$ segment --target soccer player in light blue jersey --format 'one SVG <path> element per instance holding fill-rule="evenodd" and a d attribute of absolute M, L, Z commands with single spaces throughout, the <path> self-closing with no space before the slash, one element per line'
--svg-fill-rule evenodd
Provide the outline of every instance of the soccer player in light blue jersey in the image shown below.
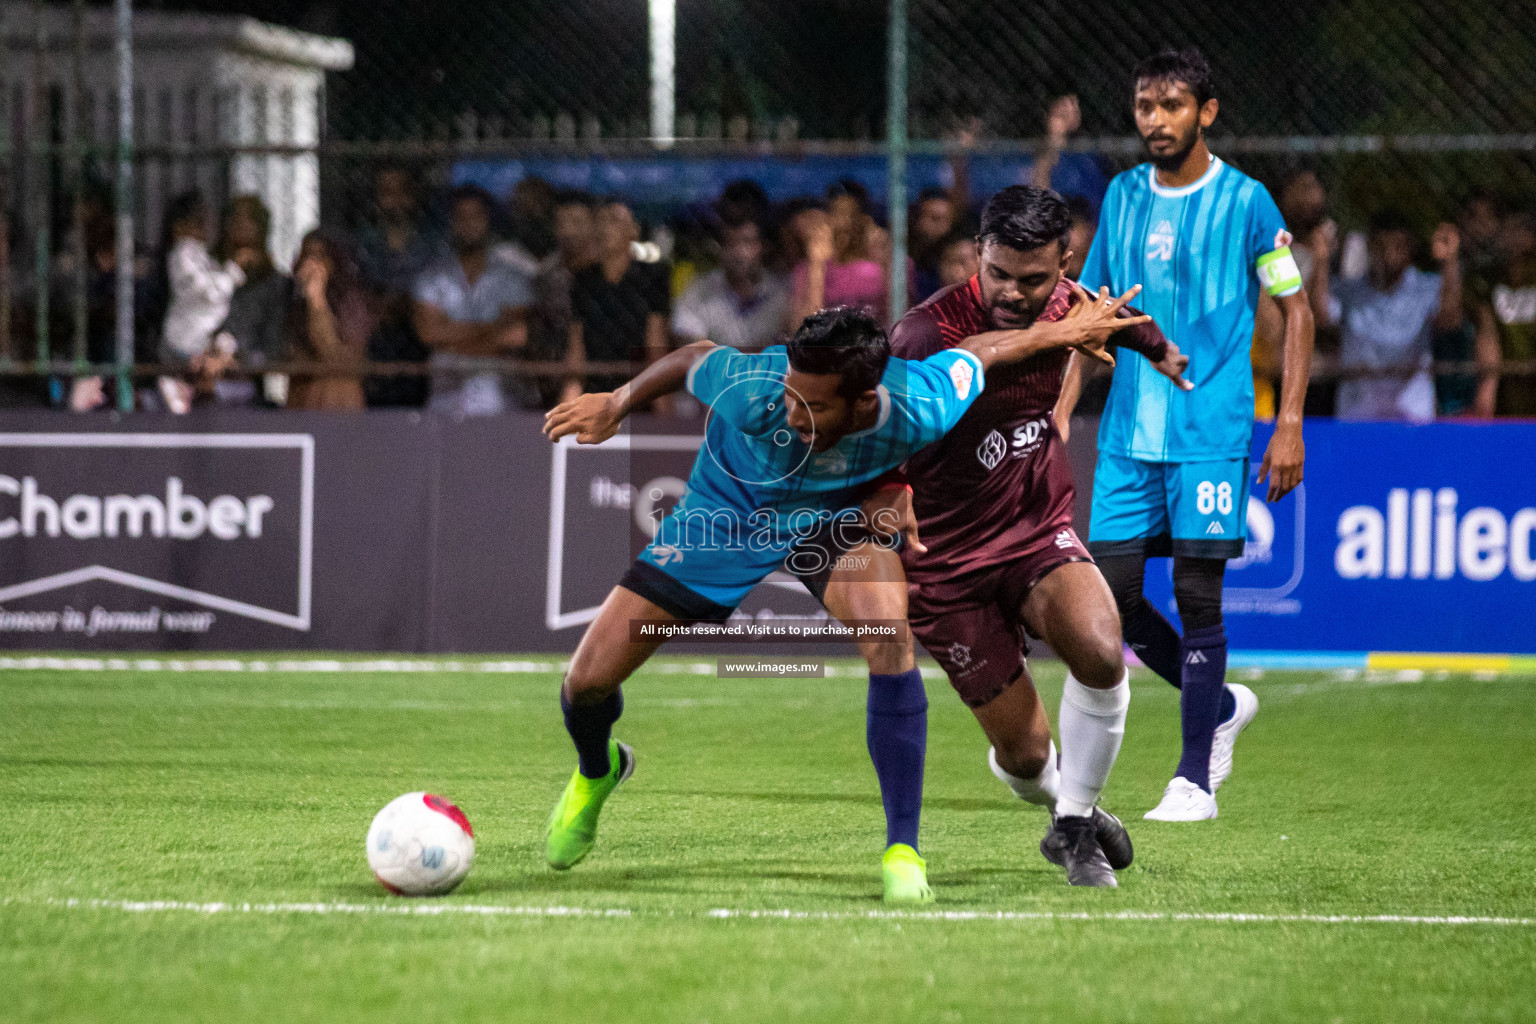
<path fill-rule="evenodd" d="M 1099 435 L 1089 546 L 1117 600 L 1126 641 L 1148 666 L 1181 690 L 1183 756 L 1151 820 L 1182 821 L 1216 818 L 1215 792 L 1230 773 L 1235 738 L 1257 713 L 1257 699 L 1246 686 L 1225 683 L 1227 645 L 1222 616 L 1222 586 L 1226 559 L 1242 555 L 1245 543 L 1254 403 L 1250 351 L 1260 287 L 1276 299 L 1285 319 L 1283 384 L 1278 422 L 1254 481 L 1268 484 L 1268 500 L 1278 501 L 1301 481 L 1303 464 L 1302 415 L 1313 343 L 1313 322 L 1283 219 L 1265 186 L 1209 153 L 1203 134 L 1218 116 L 1210 68 L 1197 50 L 1161 53 L 1142 62 L 1134 72 L 1134 116 L 1151 160 L 1114 178 L 1080 281 L 1089 289 L 1143 287 L 1140 305 L 1191 360 L 1185 373 L 1194 390 L 1182 393 L 1144 360 L 1122 359 L 1115 369 Z M 1173 586 L 1184 631 L 1182 639 L 1142 594 L 1147 557 L 1174 557 Z"/>
<path fill-rule="evenodd" d="M 579 644 L 562 686 L 561 703 L 579 763 L 550 818 L 545 857 L 556 870 L 572 867 L 592 850 L 602 803 L 633 769 L 634 752 L 611 736 L 622 709 L 621 684 L 665 642 L 653 625 L 723 620 L 755 585 L 781 566 L 792 572 L 844 623 L 907 619 L 907 585 L 892 538 L 862 522 L 859 505 L 884 475 L 951 429 L 982 391 L 989 366 L 1066 346 L 1102 347 L 1112 332 L 1149 321 L 1144 315 L 1117 317 L 1135 291 L 1115 301 L 1102 296 L 1076 316 L 1017 329 L 985 331 L 921 360 L 892 359 L 886 334 L 869 314 L 850 309 L 825 310 L 808 317 L 789 344 L 751 355 L 702 340 L 662 357 L 616 393 L 586 395 L 555 408 L 546 418 L 546 435 L 595 445 L 612 436 L 630 410 L 686 386 L 711 412 L 685 495 L 604 603 Z M 926 696 L 909 637 L 899 643 L 862 641 L 857 644 L 871 669 L 866 734 L 887 817 L 887 849 L 882 861 L 885 898 L 891 902 L 922 902 L 933 898 L 916 845 L 926 736 Z M 652 632 L 635 631 L 634 623 L 653 623 Z"/>

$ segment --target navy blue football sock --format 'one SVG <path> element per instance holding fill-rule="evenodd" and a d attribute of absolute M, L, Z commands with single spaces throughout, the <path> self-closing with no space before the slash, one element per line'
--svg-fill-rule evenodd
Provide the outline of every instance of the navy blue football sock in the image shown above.
<path fill-rule="evenodd" d="M 1126 642 L 1146 666 L 1177 688 L 1183 688 L 1183 645 L 1177 633 L 1165 617 L 1161 615 L 1151 603 L 1143 598 L 1139 603 L 1126 609 L 1123 616 L 1123 631 Z M 1235 701 L 1231 693 L 1222 686 L 1218 723 L 1227 722 L 1235 713 Z"/>
<path fill-rule="evenodd" d="M 1139 594 L 1122 609 L 1123 638 L 1142 662 L 1176 688 L 1182 687 L 1181 643 L 1179 635 L 1168 621 L 1145 597 Z"/>
<path fill-rule="evenodd" d="M 871 674 L 867 702 L 867 744 L 876 771 L 887 821 L 887 845 L 904 843 L 916 850 L 921 806 L 927 729 L 927 697 L 919 669 L 914 668 L 899 674 Z"/>
<path fill-rule="evenodd" d="M 577 750 L 581 775 L 591 778 L 601 778 L 610 772 L 609 743 L 613 725 L 621 716 L 623 708 L 622 690 L 618 690 L 600 702 L 589 704 L 572 703 L 562 690 L 560 699 L 566 727 Z"/>
<path fill-rule="evenodd" d="M 1187 634 L 1183 641 L 1184 656 L 1181 710 L 1183 747 L 1181 759 L 1175 774 L 1210 792 L 1209 763 L 1214 732 L 1219 722 L 1227 660 L 1227 641 L 1223 626 L 1216 626 Z"/>

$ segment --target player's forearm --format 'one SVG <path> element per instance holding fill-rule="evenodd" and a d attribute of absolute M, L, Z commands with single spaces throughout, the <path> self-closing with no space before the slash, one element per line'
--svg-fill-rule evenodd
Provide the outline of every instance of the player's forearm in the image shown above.
<path fill-rule="evenodd" d="M 958 346 L 976 355 L 986 370 L 996 363 L 1022 361 L 1048 349 L 1072 345 L 1076 339 L 1064 326 L 1066 321 L 1053 322 L 1037 322 L 1028 328 L 985 332 L 968 338 Z"/>
<path fill-rule="evenodd" d="M 1156 322 L 1148 322 L 1120 330 L 1111 337 L 1110 344 L 1138 352 L 1154 364 L 1161 362 L 1167 355 L 1168 339 Z M 1124 311 L 1125 316 L 1139 316 L 1144 315 L 1141 310 L 1127 306 Z"/>
<path fill-rule="evenodd" d="M 1315 339 L 1315 326 L 1311 309 L 1302 294 L 1290 297 L 1293 301 L 1280 300 L 1285 322 L 1283 363 L 1280 406 L 1278 410 L 1278 424 L 1300 428 L 1302 423 Z"/>
<path fill-rule="evenodd" d="M 718 346 L 707 340 L 693 343 L 666 354 L 654 362 L 615 393 L 621 417 L 626 416 L 635 408 L 644 406 L 659 398 L 682 390 L 686 383 L 689 372 L 695 363 Z"/>
<path fill-rule="evenodd" d="M 1068 422 L 1081 395 L 1083 368 L 1083 359 L 1074 352 L 1069 355 L 1068 367 L 1064 375 L 1062 387 L 1053 411 L 1053 419 L 1059 429 Z"/>

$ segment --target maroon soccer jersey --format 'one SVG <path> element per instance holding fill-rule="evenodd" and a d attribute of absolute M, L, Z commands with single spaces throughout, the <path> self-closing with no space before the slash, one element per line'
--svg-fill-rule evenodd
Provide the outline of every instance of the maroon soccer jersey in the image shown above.
<path fill-rule="evenodd" d="M 939 441 L 912 455 L 906 471 L 913 488 L 913 509 L 927 554 L 903 553 L 909 580 L 915 584 L 934 582 L 986 566 L 1038 553 L 1053 546 L 1060 531 L 1071 529 L 1074 490 L 1070 466 L 1051 414 L 1061 390 L 1069 349 L 1052 349 L 1019 363 L 995 364 L 986 373 L 985 388 L 954 428 Z M 891 331 L 892 354 L 905 359 L 921 359 L 989 330 L 978 277 L 945 290 L 909 311 Z M 1072 287 L 1062 279 L 1039 319 L 1059 321 L 1071 307 Z"/>

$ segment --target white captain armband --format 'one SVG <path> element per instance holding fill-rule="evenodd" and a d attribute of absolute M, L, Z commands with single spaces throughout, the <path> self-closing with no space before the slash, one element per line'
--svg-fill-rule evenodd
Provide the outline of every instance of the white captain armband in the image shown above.
<path fill-rule="evenodd" d="M 1258 277 L 1266 292 L 1273 297 L 1283 297 L 1299 291 L 1303 283 L 1298 266 L 1288 246 L 1282 246 L 1259 257 L 1256 266 Z"/>

